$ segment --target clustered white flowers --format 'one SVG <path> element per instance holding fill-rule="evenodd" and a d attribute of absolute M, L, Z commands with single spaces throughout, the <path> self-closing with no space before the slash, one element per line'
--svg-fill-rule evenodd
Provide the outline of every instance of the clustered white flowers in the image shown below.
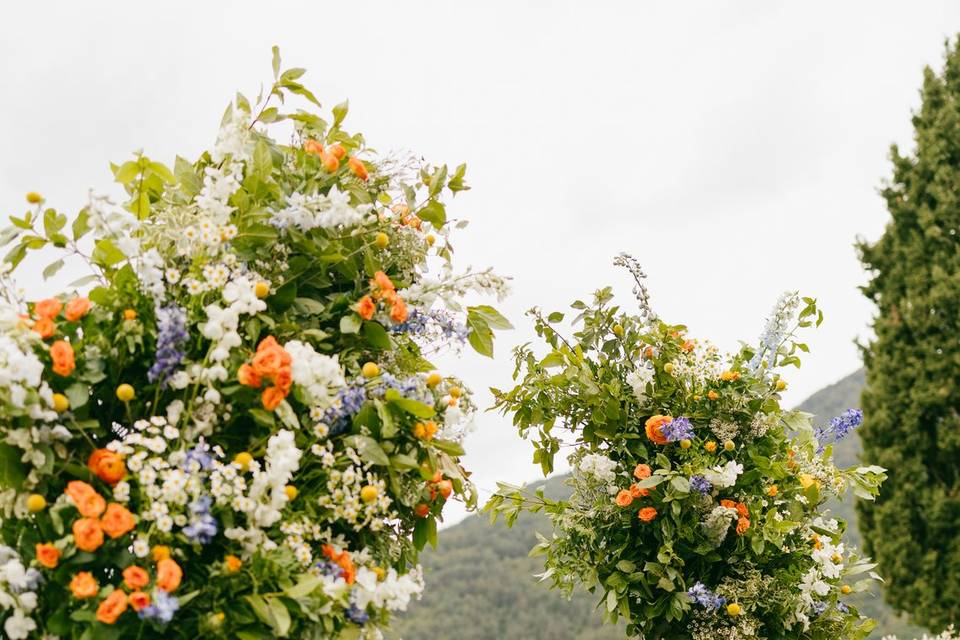
<path fill-rule="evenodd" d="M 319 194 L 306 195 L 295 192 L 286 197 L 287 207 L 272 214 L 271 223 L 280 229 L 292 226 L 302 231 L 308 231 L 317 227 L 326 229 L 355 226 L 363 222 L 373 209 L 371 205 L 350 206 L 350 193 L 343 193 L 335 187 L 326 194 Z"/>
<path fill-rule="evenodd" d="M 317 353 L 312 345 L 293 339 L 282 346 L 292 356 L 292 381 L 299 386 L 307 396 L 307 402 L 311 407 L 323 409 L 331 406 L 337 390 L 345 386 L 346 382 L 344 378 L 343 371 L 336 356 L 332 357 Z"/>
<path fill-rule="evenodd" d="M 25 640 L 37 627 L 36 622 L 28 615 L 37 607 L 37 595 L 35 591 L 41 580 L 41 574 L 35 568 L 27 568 L 15 550 L 4 545 L 0 545 L 0 611 L 13 611 L 4 622 L 4 632 L 9 640 Z"/>

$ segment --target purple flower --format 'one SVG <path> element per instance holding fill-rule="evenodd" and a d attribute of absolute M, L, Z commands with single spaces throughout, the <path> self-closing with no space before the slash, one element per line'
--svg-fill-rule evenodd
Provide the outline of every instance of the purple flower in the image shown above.
<path fill-rule="evenodd" d="M 142 620 L 153 620 L 165 624 L 171 622 L 175 614 L 179 608 L 179 602 L 177 598 L 168 594 L 162 590 L 156 589 L 152 592 L 151 604 L 141 609 L 138 614 Z"/>
<path fill-rule="evenodd" d="M 822 452 L 825 448 L 827 444 L 839 442 L 846 437 L 849 433 L 862 424 L 863 418 L 863 414 L 861 410 L 857 409 L 848 409 L 838 416 L 831 419 L 829 426 L 816 429 L 816 437 L 820 444 L 817 452 Z"/>
<path fill-rule="evenodd" d="M 695 491 L 704 495 L 710 494 L 713 488 L 712 484 L 702 475 L 695 475 L 690 477 L 689 481 L 691 490 Z"/>
<path fill-rule="evenodd" d="M 369 619 L 369 615 L 365 610 L 361 609 L 354 604 L 352 604 L 345 612 L 346 617 L 351 621 L 359 626 L 363 626 Z"/>
<path fill-rule="evenodd" d="M 367 399 L 367 390 L 362 384 L 355 384 L 343 388 L 339 391 L 332 407 L 326 410 L 321 421 L 329 426 L 329 435 L 332 436 L 341 433 L 347 429 L 353 416 L 358 413 Z"/>
<path fill-rule="evenodd" d="M 160 382 L 161 388 L 166 388 L 167 380 L 172 373 L 179 367 L 185 355 L 182 347 L 188 338 L 186 327 L 186 312 L 178 306 L 172 305 L 165 307 L 158 307 L 156 311 L 157 333 L 156 359 L 148 372 L 148 381 L 153 382 Z"/>
<path fill-rule="evenodd" d="M 189 509 L 191 513 L 191 521 L 187 526 L 183 527 L 182 531 L 187 538 L 192 542 L 202 544 L 207 544 L 213 540 L 216 535 L 218 530 L 217 521 L 209 512 L 212 502 L 212 497 L 205 495 L 189 504 Z"/>
<path fill-rule="evenodd" d="M 455 315 L 443 310 L 430 310 L 424 311 L 415 308 L 409 315 L 406 321 L 391 327 L 392 333 L 406 333 L 418 336 L 451 339 L 461 343 L 466 341 L 469 331 L 465 324 L 459 321 Z"/>
<path fill-rule="evenodd" d="M 677 417 L 671 423 L 661 426 L 661 431 L 665 438 L 670 442 L 674 442 L 686 439 L 693 439 L 694 435 L 692 424 L 686 417 Z"/>
<path fill-rule="evenodd" d="M 703 583 L 699 581 L 687 591 L 687 595 L 697 604 L 709 611 L 716 611 L 726 603 L 726 598 L 719 596 L 707 588 Z"/>

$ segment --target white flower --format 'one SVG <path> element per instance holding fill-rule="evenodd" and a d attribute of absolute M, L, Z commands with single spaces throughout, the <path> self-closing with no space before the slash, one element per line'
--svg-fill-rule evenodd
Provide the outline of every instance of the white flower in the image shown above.
<path fill-rule="evenodd" d="M 648 384 L 653 384 L 655 371 L 650 366 L 642 365 L 630 373 L 626 377 L 626 382 L 630 385 L 637 400 L 642 403 L 646 400 L 646 388 Z"/>
<path fill-rule="evenodd" d="M 132 550 L 134 555 L 139 558 L 143 558 L 150 554 L 150 546 L 148 541 L 143 538 L 137 538 L 132 545 Z"/>
<path fill-rule="evenodd" d="M 25 616 L 22 610 L 18 608 L 14 612 L 4 623 L 4 630 L 7 637 L 11 640 L 24 640 L 28 637 L 30 633 L 36 629 L 36 624 L 34 620 Z"/>
<path fill-rule="evenodd" d="M 743 466 L 735 461 L 729 461 L 723 466 L 718 465 L 710 469 L 704 470 L 702 474 L 715 488 L 727 488 L 735 485 L 739 475 L 743 473 Z"/>
<path fill-rule="evenodd" d="M 310 404 L 316 407 L 325 408 L 331 406 L 337 391 L 346 384 L 342 369 L 336 356 L 332 357 L 317 353 L 311 345 L 295 340 L 286 343 L 283 347 L 292 357 L 291 371 L 293 382 L 304 389 L 309 397 Z"/>
<path fill-rule="evenodd" d="M 319 227 L 328 229 L 338 227 L 347 227 L 361 224 L 371 209 L 370 205 L 361 205 L 355 208 L 351 206 L 349 193 L 343 193 L 334 187 L 326 194 L 303 195 L 296 191 L 287 197 L 287 207 L 272 216 L 271 223 L 278 228 L 294 226 L 304 231 Z"/>
<path fill-rule="evenodd" d="M 605 483 L 613 483 L 616 477 L 615 471 L 617 467 L 617 463 L 609 458 L 599 454 L 588 454 L 583 456 L 578 465 L 579 471 L 584 475 L 593 476 L 598 480 Z"/>

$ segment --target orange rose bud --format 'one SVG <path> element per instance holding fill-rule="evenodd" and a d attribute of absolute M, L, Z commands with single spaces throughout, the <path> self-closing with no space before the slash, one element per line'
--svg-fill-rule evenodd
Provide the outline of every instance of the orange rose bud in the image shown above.
<path fill-rule="evenodd" d="M 398 296 L 394 296 L 391 302 L 390 316 L 393 321 L 398 323 L 402 323 L 406 321 L 408 316 L 407 308 L 404 301 Z"/>
<path fill-rule="evenodd" d="M 136 525 L 136 521 L 132 513 L 122 505 L 115 503 L 110 503 L 107 507 L 105 512 L 101 520 L 101 527 L 103 531 L 113 539 L 118 538 L 133 530 Z"/>
<path fill-rule="evenodd" d="M 79 320 L 87 314 L 91 306 L 90 300 L 84 297 L 76 297 L 69 301 L 66 306 L 65 314 L 65 318 L 69 321 L 73 322 Z"/>
<path fill-rule="evenodd" d="M 241 559 L 234 555 L 227 555 L 225 558 L 225 564 L 226 570 L 230 573 L 235 573 L 239 571 L 242 567 L 242 563 Z"/>
<path fill-rule="evenodd" d="M 767 490 L 767 492 L 768 496 L 773 497 L 777 496 L 778 492 L 778 488 L 777 485 L 771 485 Z"/>
<path fill-rule="evenodd" d="M 725 508 L 735 509 L 736 507 L 736 503 L 732 500 L 727 499 L 723 499 L 720 501 L 720 505 Z"/>
<path fill-rule="evenodd" d="M 88 460 L 88 468 L 99 478 L 110 485 L 114 485 L 122 479 L 126 474 L 127 470 L 122 456 L 116 452 L 106 449 L 98 449 L 93 452 Z"/>
<path fill-rule="evenodd" d="M 142 591 L 134 591 L 129 595 L 128 600 L 131 607 L 134 611 L 138 612 L 142 609 L 150 605 L 150 595 Z"/>
<path fill-rule="evenodd" d="M 621 490 L 617 495 L 615 499 L 616 504 L 621 507 L 628 507 L 633 501 L 634 497 L 630 490 Z"/>
<path fill-rule="evenodd" d="M 172 559 L 167 558 L 157 562 L 156 573 L 157 573 L 156 582 L 157 587 L 162 590 L 171 593 L 179 587 L 183 574 L 181 567 Z"/>
<path fill-rule="evenodd" d="M 735 507 L 737 511 L 739 516 L 743 518 L 749 518 L 749 511 L 747 506 L 743 502 L 738 502 Z"/>
<path fill-rule="evenodd" d="M 237 374 L 238 382 L 242 385 L 254 388 L 259 388 L 262 384 L 262 380 L 250 364 L 244 363 L 239 368 Z"/>
<path fill-rule="evenodd" d="M 58 340 L 53 343 L 50 348 L 50 355 L 53 362 L 52 370 L 57 374 L 61 376 L 69 376 L 75 369 L 74 351 L 70 343 L 63 340 Z"/>
<path fill-rule="evenodd" d="M 382 271 L 377 271 L 374 275 L 374 277 L 371 281 L 371 285 L 380 291 L 380 295 L 390 292 L 395 292 L 395 287 L 390 278 Z"/>
<path fill-rule="evenodd" d="M 286 397 L 286 395 L 283 390 L 276 386 L 272 386 L 263 390 L 261 397 L 261 400 L 263 408 L 268 411 L 274 411 Z"/>
<path fill-rule="evenodd" d="M 96 619 L 103 624 L 114 624 L 121 614 L 126 611 L 128 604 L 126 593 L 120 589 L 116 589 L 107 596 L 99 605 L 96 614 Z"/>
<path fill-rule="evenodd" d="M 35 303 L 34 308 L 35 315 L 40 318 L 46 318 L 51 320 L 60 314 L 63 307 L 62 302 L 55 298 L 49 298 Z"/>
<path fill-rule="evenodd" d="M 376 311 L 376 305 L 370 296 L 368 295 L 360 299 L 357 304 L 356 309 L 361 318 L 365 320 L 370 320 L 374 315 Z"/>
<path fill-rule="evenodd" d="M 316 140 L 310 139 L 304 143 L 303 148 L 305 152 L 317 155 L 324 154 L 324 149 L 323 144 Z"/>
<path fill-rule="evenodd" d="M 745 517 L 739 518 L 737 523 L 736 530 L 737 535 L 742 535 L 749 529 L 750 525 L 750 520 Z"/>
<path fill-rule="evenodd" d="M 131 308 L 123 310 L 123 319 L 130 321 L 137 319 L 137 311 Z"/>
<path fill-rule="evenodd" d="M 138 590 L 143 588 L 149 584 L 150 578 L 148 572 L 143 568 L 132 564 L 123 571 L 124 584 L 131 590 Z"/>
<path fill-rule="evenodd" d="M 43 566 L 49 569 L 55 568 L 58 564 L 61 554 L 60 550 L 52 544 L 48 543 L 38 543 L 35 547 L 37 561 Z"/>
<path fill-rule="evenodd" d="M 644 507 L 638 512 L 638 516 L 641 521 L 646 522 L 650 522 L 657 517 L 657 510 L 652 507 Z"/>
<path fill-rule="evenodd" d="M 98 549 L 104 543 L 103 531 L 98 520 L 91 518 L 82 518 L 75 521 L 72 526 L 72 530 L 76 547 L 82 551 L 92 552 Z"/>
<path fill-rule="evenodd" d="M 369 174 L 366 167 L 362 161 L 355 157 L 348 158 L 348 165 L 350 170 L 355 176 L 364 181 L 368 180 Z"/>
<path fill-rule="evenodd" d="M 43 340 L 51 337 L 56 333 L 56 325 L 50 318 L 39 318 L 33 324 L 32 331 L 38 334 Z"/>
<path fill-rule="evenodd" d="M 87 599 L 96 596 L 99 589 L 99 585 L 91 573 L 84 571 L 74 575 L 70 582 L 69 587 L 75 598 L 80 599 Z"/>
<path fill-rule="evenodd" d="M 655 415 L 647 420 L 645 424 L 646 434 L 649 440 L 656 444 L 664 445 L 669 442 L 663 434 L 661 430 L 664 425 L 669 424 L 674 420 L 671 416 Z"/>
<path fill-rule="evenodd" d="M 321 166 L 329 173 L 335 173 L 339 168 L 340 163 L 338 158 L 331 153 L 321 152 L 320 157 Z"/>
<path fill-rule="evenodd" d="M 712 401 L 714 401 L 718 399 L 719 398 L 719 394 L 715 391 L 714 390 L 710 390 L 707 394 L 707 398 Z"/>
<path fill-rule="evenodd" d="M 335 156 L 338 160 L 342 160 L 346 156 L 347 152 L 345 148 L 339 144 L 334 144 L 327 148 L 327 152 Z"/>
<path fill-rule="evenodd" d="M 649 495 L 650 491 L 649 489 L 644 489 L 640 488 L 637 484 L 632 484 L 629 489 L 631 495 L 635 498 L 644 497 Z"/>
<path fill-rule="evenodd" d="M 68 483 L 65 493 L 73 502 L 83 517 L 88 518 L 98 518 L 106 507 L 106 503 L 102 496 L 100 496 L 92 486 L 85 482 L 81 481 L 72 481 Z"/>
<path fill-rule="evenodd" d="M 651 467 L 645 464 L 640 463 L 636 466 L 633 473 L 634 477 L 638 479 L 645 479 L 650 477 L 652 473 Z"/>

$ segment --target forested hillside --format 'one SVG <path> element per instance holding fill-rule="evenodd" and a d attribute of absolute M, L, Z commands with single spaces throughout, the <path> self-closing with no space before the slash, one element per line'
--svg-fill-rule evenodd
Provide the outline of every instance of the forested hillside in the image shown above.
<path fill-rule="evenodd" d="M 622 629 L 601 626 L 593 595 L 580 591 L 570 602 L 538 583 L 534 575 L 542 571 L 541 559 L 528 557 L 529 550 L 535 543 L 535 530 L 547 534 L 550 527 L 544 518 L 523 514 L 511 530 L 502 524 L 490 525 L 485 517 L 473 516 L 443 532 L 439 549 L 425 554 L 424 563 L 429 588 L 422 601 L 412 604 L 410 610 L 396 625 L 397 636 L 409 640 L 613 640 L 623 638 Z M 848 408 L 857 407 L 864 382 L 864 371 L 858 371 L 819 391 L 800 404 L 799 408 L 826 420 Z M 878 596 L 862 596 L 857 604 L 863 612 L 879 620 L 880 624 L 872 637 L 895 633 L 902 638 L 912 638 L 923 632 L 895 616 Z M 837 446 L 835 455 L 840 467 L 856 463 L 860 451 L 859 438 L 854 434 Z M 559 498 L 566 490 L 563 477 L 554 477 L 545 482 L 547 494 Z M 832 505 L 836 512 L 855 525 L 852 502 L 849 497 L 844 503 Z M 852 544 L 859 544 L 860 536 L 853 525 L 847 539 Z"/>

